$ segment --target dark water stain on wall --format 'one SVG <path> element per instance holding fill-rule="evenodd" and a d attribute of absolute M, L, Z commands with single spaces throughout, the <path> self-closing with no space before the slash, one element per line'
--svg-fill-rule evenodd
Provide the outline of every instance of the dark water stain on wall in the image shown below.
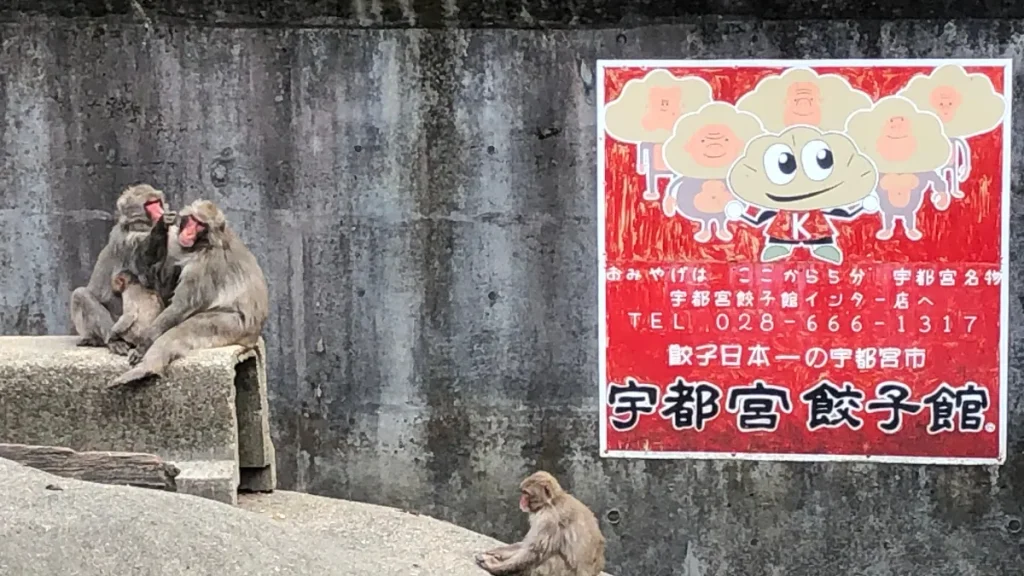
<path fill-rule="evenodd" d="M 426 465 L 436 498 L 435 503 L 450 501 L 461 481 L 470 475 L 471 435 L 467 405 L 463 398 L 462 387 L 471 383 L 459 382 L 456 362 L 460 351 L 453 348 L 457 328 L 454 318 L 453 290 L 457 280 L 453 263 L 456 250 L 468 249 L 460 245 L 453 216 L 460 212 L 458 170 L 463 145 L 455 117 L 456 97 L 462 90 L 458 82 L 462 47 L 457 34 L 422 31 L 416 35 L 419 65 L 418 91 L 422 99 L 420 119 L 417 165 L 419 171 L 414 196 L 416 211 L 416 248 L 422 251 L 421 267 L 418 272 L 422 282 L 423 308 L 420 315 L 416 373 L 421 379 L 422 394 L 426 402 Z"/>

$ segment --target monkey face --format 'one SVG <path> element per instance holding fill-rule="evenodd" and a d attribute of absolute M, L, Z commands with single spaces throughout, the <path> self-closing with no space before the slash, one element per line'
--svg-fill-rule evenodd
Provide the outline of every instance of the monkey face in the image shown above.
<path fill-rule="evenodd" d="M 114 274 L 111 280 L 111 286 L 114 294 L 121 294 L 126 291 L 129 286 L 135 285 L 140 283 L 139 279 L 129 270 L 125 269 Z"/>
<path fill-rule="evenodd" d="M 733 167 L 728 178 L 730 188 L 735 195 L 749 203 L 764 208 L 793 211 L 820 210 L 850 205 L 868 196 L 874 188 L 877 181 L 877 173 L 871 161 L 858 150 L 851 139 L 844 134 L 833 132 L 823 132 L 811 126 L 796 126 L 776 135 L 760 136 L 751 141 L 744 155 Z"/>
<path fill-rule="evenodd" d="M 521 491 L 519 506 L 521 510 L 526 513 L 534 513 L 551 504 L 551 498 L 547 493 L 545 488 L 541 486 L 532 486 Z"/>
<path fill-rule="evenodd" d="M 154 198 L 147 201 L 143 206 L 146 213 L 152 222 L 156 222 L 161 219 L 164 213 L 164 202 L 159 198 Z"/>
<path fill-rule="evenodd" d="M 127 275 L 123 272 L 114 275 L 111 280 L 111 287 L 114 294 L 121 294 L 124 290 L 128 284 L 128 280 Z"/>
<path fill-rule="evenodd" d="M 557 481 L 550 474 L 540 471 L 523 480 L 521 486 L 520 509 L 524 512 L 531 513 L 536 512 L 550 505 L 557 494 L 562 493 Z"/>
<path fill-rule="evenodd" d="M 529 513 L 535 510 L 531 501 L 531 496 L 527 490 L 522 490 L 519 503 L 520 510 L 525 513 Z"/>
<path fill-rule="evenodd" d="M 178 244 L 184 248 L 192 248 L 196 246 L 196 243 L 204 238 L 207 231 L 207 225 L 199 220 L 193 215 L 189 215 L 183 217 L 178 236 Z"/>
<path fill-rule="evenodd" d="M 213 202 L 206 200 L 197 200 L 180 212 L 181 222 L 177 237 L 179 246 L 186 249 L 196 249 L 202 247 L 217 246 L 221 244 L 226 227 L 226 220 L 222 212 Z"/>
<path fill-rule="evenodd" d="M 145 184 L 141 184 L 125 189 L 120 196 L 116 205 L 120 221 L 125 222 L 148 222 L 152 224 L 159 221 L 166 209 L 166 204 L 163 192 Z"/>

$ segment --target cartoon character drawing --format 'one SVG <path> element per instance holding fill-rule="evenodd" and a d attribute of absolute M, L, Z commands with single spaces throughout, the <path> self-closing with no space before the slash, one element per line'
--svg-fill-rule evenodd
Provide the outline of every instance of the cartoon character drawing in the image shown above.
<path fill-rule="evenodd" d="M 660 196 L 657 185 L 659 177 L 668 177 L 672 174 L 664 162 L 661 146 L 670 136 L 677 119 L 685 113 L 695 111 L 713 100 L 710 84 L 698 77 L 677 78 L 666 70 L 658 69 L 650 72 L 642 79 L 635 79 L 627 82 L 618 98 L 606 105 L 605 112 L 605 129 L 612 137 L 623 142 L 637 144 L 637 173 L 647 177 L 646 188 L 642 196 L 646 200 L 658 200 Z"/>
<path fill-rule="evenodd" d="M 896 220 L 902 220 L 906 238 L 917 241 L 923 236 L 916 226 L 916 215 L 923 202 L 925 191 L 931 186 L 933 202 L 940 208 L 948 207 L 950 201 L 947 184 L 941 174 L 949 159 L 952 149 L 949 139 L 945 137 L 941 121 L 933 114 L 921 111 L 910 101 L 897 95 L 880 99 L 871 110 L 857 111 L 849 120 L 846 131 L 863 153 L 871 159 L 879 174 L 877 190 L 883 225 L 876 237 L 883 241 L 893 237 Z M 935 197 L 945 197 L 944 202 Z"/>
<path fill-rule="evenodd" d="M 697 111 L 684 115 L 677 121 L 672 135 L 664 144 L 664 163 L 677 175 L 667 187 L 662 204 L 664 213 L 670 217 L 677 213 L 683 217 L 700 224 L 700 228 L 694 236 L 695 241 L 704 243 L 712 238 L 712 227 L 716 236 L 723 241 L 731 240 L 734 235 L 727 229 L 724 208 L 728 202 L 734 200 L 725 183 L 729 168 L 740 155 L 749 141 L 764 132 L 759 120 L 751 114 L 738 111 L 730 104 L 722 102 L 711 102 Z"/>
<path fill-rule="evenodd" d="M 871 98 L 863 92 L 852 88 L 845 78 L 834 74 L 820 75 L 810 68 L 791 68 L 778 75 L 773 75 L 763 78 L 754 89 L 739 99 L 736 104 L 738 109 L 754 114 L 759 118 L 767 131 L 778 133 L 790 126 L 801 125 L 814 126 L 824 131 L 842 131 L 848 118 L 854 111 L 871 107 Z"/>
<path fill-rule="evenodd" d="M 835 241 L 836 230 L 831 219 L 853 220 L 863 212 L 874 213 L 878 208 L 878 199 L 873 195 L 877 182 L 877 172 L 870 160 L 858 151 L 853 141 L 844 134 L 837 132 L 824 132 L 812 126 L 794 126 L 778 134 L 768 134 L 756 137 L 749 143 L 743 155 L 730 169 L 727 180 L 733 194 L 751 206 L 745 210 L 743 204 L 735 201 L 726 206 L 726 216 L 733 220 L 742 219 L 756 228 L 771 222 L 764 230 L 766 242 L 761 255 L 761 261 L 770 262 L 789 256 L 796 246 L 805 246 L 814 258 L 838 265 L 843 261 L 843 253 Z"/>
<path fill-rule="evenodd" d="M 913 102 L 920 110 L 935 113 L 942 123 L 945 135 L 952 141 L 953 149 L 948 165 L 941 171 L 944 178 L 948 173 L 952 186 L 951 193 L 956 199 L 965 197 L 959 185 L 967 180 L 971 171 L 971 150 L 966 138 L 985 133 L 995 128 L 1003 119 L 1007 108 L 1005 98 L 996 92 L 990 78 L 980 73 L 968 74 L 961 65 L 947 64 L 937 68 L 928 75 L 921 74 L 914 76 L 898 94 Z M 936 204 L 941 209 L 945 208 Z"/>

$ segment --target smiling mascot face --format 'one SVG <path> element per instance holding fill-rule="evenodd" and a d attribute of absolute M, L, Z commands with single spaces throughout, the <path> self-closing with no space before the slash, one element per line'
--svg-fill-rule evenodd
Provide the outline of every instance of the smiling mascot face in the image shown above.
<path fill-rule="evenodd" d="M 867 197 L 874 189 L 877 182 L 877 172 L 870 160 L 860 152 L 850 138 L 839 132 L 822 132 L 811 126 L 795 126 L 777 134 L 762 135 L 751 141 L 742 157 L 738 159 L 728 176 L 729 187 L 735 196 L 749 203 L 763 208 L 791 211 L 823 210 L 851 205 Z"/>

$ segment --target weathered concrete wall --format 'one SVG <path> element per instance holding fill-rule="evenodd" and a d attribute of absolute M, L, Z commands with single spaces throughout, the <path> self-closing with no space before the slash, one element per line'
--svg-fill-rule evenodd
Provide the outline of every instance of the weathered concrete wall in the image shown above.
<path fill-rule="evenodd" d="M 597 511 L 609 541 L 610 571 L 621 576 L 818 574 L 959 576 L 1017 574 L 1024 549 L 1024 408 L 1020 402 L 1022 268 L 1013 265 L 1010 461 L 1001 468 L 600 460 L 597 454 L 597 362 L 594 91 L 579 71 L 599 57 L 1015 57 L 1015 95 L 1023 94 L 1024 3 L 998 13 L 981 2 L 867 4 L 852 2 L 586 2 L 566 11 L 562 2 L 250 2 L 143 1 L 141 14 L 127 2 L 35 0 L 30 14 L 3 13 L 0 50 L 0 333 L 68 333 L 68 293 L 85 280 L 110 224 L 109 211 L 120 188 L 139 179 L 159 184 L 175 205 L 202 195 L 223 204 L 271 277 L 273 311 L 266 333 L 280 487 L 416 509 L 507 540 L 523 529 L 514 501 L 517 478 L 536 466 L 552 470 Z M 1014 189 L 1019 193 L 1023 112 L 1019 95 L 1014 103 Z M 842 17 L 1006 17 L 1000 20 L 827 21 L 830 12 Z M 749 20 L 758 5 L 781 21 Z M 1014 246 L 1024 241 L 1024 228 L 1016 227 Z M 1016 225 L 1024 203 L 1012 204 Z"/>

